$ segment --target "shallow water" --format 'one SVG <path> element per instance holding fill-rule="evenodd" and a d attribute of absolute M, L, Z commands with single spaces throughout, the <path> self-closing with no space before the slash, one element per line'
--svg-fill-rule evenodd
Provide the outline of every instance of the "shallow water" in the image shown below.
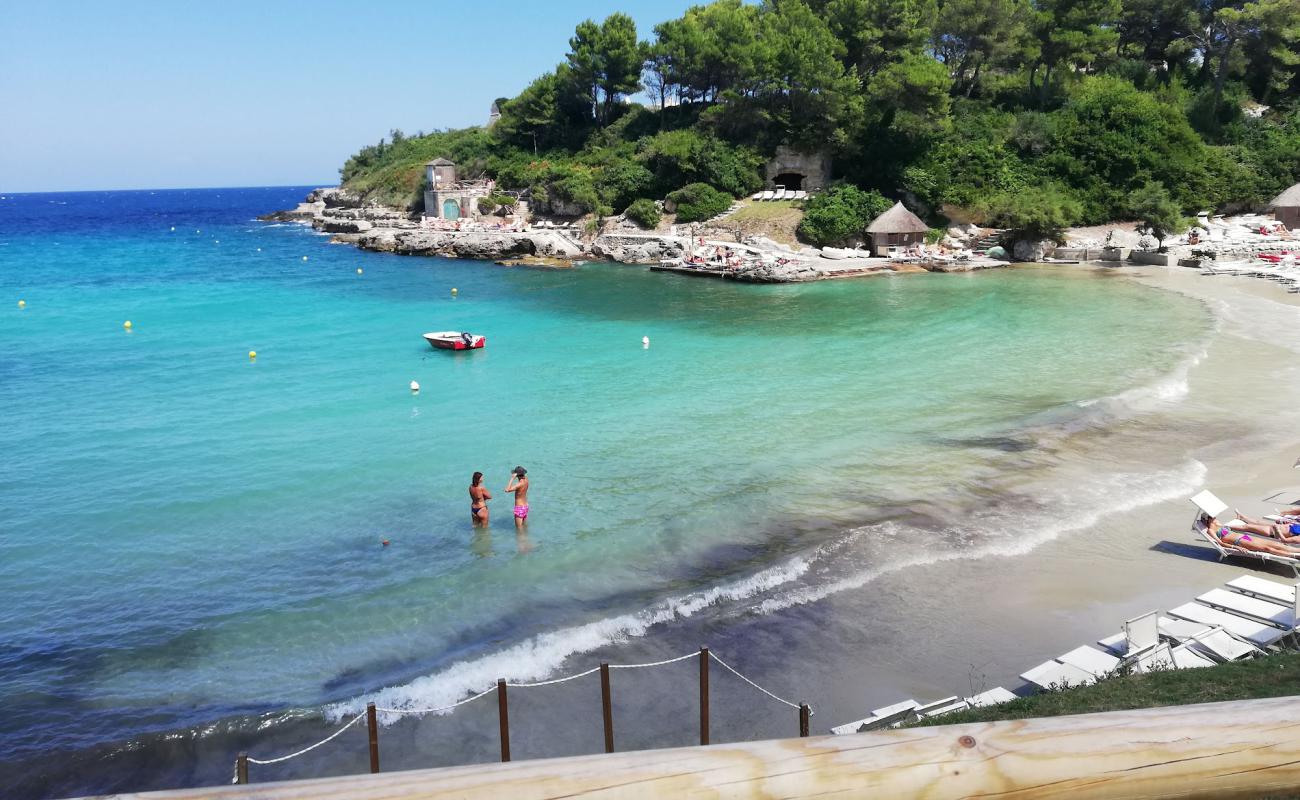
<path fill-rule="evenodd" d="M 707 622 L 709 635 L 774 667 L 779 643 L 757 633 L 768 615 L 811 628 L 836 624 L 834 598 L 911 563 L 1020 551 L 1086 523 L 1100 498 L 1111 508 L 1148 503 L 1196 485 L 1204 471 L 1193 459 L 1099 472 L 1068 438 L 1082 430 L 1105 438 L 1153 404 L 1177 399 L 1212 327 L 1197 302 L 1093 271 L 1003 270 L 963 275 L 908 275 L 792 286 L 748 286 L 653 274 L 632 266 L 590 264 L 574 270 L 538 270 L 357 252 L 296 225 L 260 225 L 252 216 L 297 201 L 303 188 L 5 196 L 0 210 L 0 420 L 8 450 L 0 476 L 0 702 L 0 763 L 71 749 L 158 749 L 174 763 L 160 785 L 209 781 L 226 770 L 236 743 L 274 752 L 326 728 L 276 721 L 284 708 L 337 719 L 377 697 L 387 707 L 428 707 L 456 701 L 502 677 L 528 681 L 552 676 L 574 654 L 661 657 L 640 638 Z M 70 777 L 55 764 L 33 795 L 138 786 L 142 776 L 110 766 Z M 526 538 L 516 537 L 502 486 L 515 463 L 530 469 L 533 512 Z M 488 335 L 486 350 L 458 354 L 430 351 L 420 332 L 464 328 Z M 476 469 L 495 493 L 489 532 L 470 531 L 466 485 Z M 472 737 L 446 758 L 468 761 L 492 756 Z M 659 709 L 638 710 L 653 728 Z"/>

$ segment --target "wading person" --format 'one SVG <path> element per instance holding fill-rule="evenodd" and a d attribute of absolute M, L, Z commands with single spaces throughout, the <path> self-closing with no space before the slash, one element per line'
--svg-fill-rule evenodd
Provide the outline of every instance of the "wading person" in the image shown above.
<path fill-rule="evenodd" d="M 505 490 L 515 494 L 513 510 L 516 528 L 522 530 L 527 520 L 529 509 L 527 496 L 530 483 L 526 475 L 527 471 L 521 466 L 516 466 L 512 472 L 512 476 Z"/>
<path fill-rule="evenodd" d="M 489 514 L 487 502 L 492 497 L 490 493 L 482 484 L 483 472 L 473 472 L 472 479 L 468 492 L 471 498 L 471 509 L 472 523 L 476 526 L 485 526 L 488 522 Z"/>

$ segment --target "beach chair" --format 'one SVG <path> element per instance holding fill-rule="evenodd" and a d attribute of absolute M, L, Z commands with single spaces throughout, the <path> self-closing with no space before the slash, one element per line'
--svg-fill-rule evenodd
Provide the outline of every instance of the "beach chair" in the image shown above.
<path fill-rule="evenodd" d="M 1209 491 L 1205 490 L 1189 499 L 1203 512 L 1197 515 L 1191 529 L 1218 551 L 1220 560 L 1230 556 L 1240 556 L 1265 562 L 1281 564 L 1290 568 L 1296 576 L 1300 578 L 1300 551 L 1296 558 L 1249 550 L 1222 542 L 1216 534 L 1208 528 L 1206 517 L 1217 519 L 1228 509 L 1227 505 Z M 1229 520 L 1228 525 L 1237 520 Z"/>
<path fill-rule="evenodd" d="M 1172 648 L 1170 652 L 1174 667 L 1178 669 L 1187 669 L 1214 666 L 1215 661 L 1203 655 L 1189 642 Z"/>
<path fill-rule="evenodd" d="M 1148 649 L 1156 647 L 1160 642 L 1159 621 L 1159 611 L 1153 611 L 1126 621 L 1120 633 L 1098 640 L 1097 644 L 1109 651 L 1112 655 L 1121 657 L 1135 656 Z"/>
<path fill-rule="evenodd" d="M 1197 597 L 1197 602 L 1241 616 L 1249 617 L 1282 628 L 1289 633 L 1295 631 L 1300 611 L 1297 601 L 1293 596 L 1292 603 L 1285 605 L 1279 604 L 1270 600 L 1217 588 Z"/>
<path fill-rule="evenodd" d="M 1091 673 L 1072 665 L 1062 663 L 1056 660 L 1050 660 L 1031 669 L 1019 676 L 1022 680 L 1046 690 L 1059 689 L 1088 685 L 1095 682 L 1096 677 Z"/>
<path fill-rule="evenodd" d="M 1190 602 L 1169 611 L 1172 616 L 1217 627 L 1221 627 L 1235 636 L 1263 649 L 1273 645 L 1289 634 L 1289 632 L 1273 626 L 1194 602 Z"/>
<path fill-rule="evenodd" d="M 1103 677 L 1115 671 L 1119 666 L 1121 662 L 1119 658 L 1086 645 L 1083 645 L 1060 656 L 1056 660 L 1064 664 L 1076 667 L 1087 672 L 1097 678 Z"/>
<path fill-rule="evenodd" d="M 1296 600 L 1297 593 L 1294 585 L 1274 581 L 1252 575 L 1244 575 L 1229 581 L 1226 585 L 1230 590 L 1251 596 L 1269 600 L 1286 605 L 1293 604 Z"/>
<path fill-rule="evenodd" d="M 1138 673 L 1174 669 L 1175 662 L 1170 645 L 1166 643 L 1162 643 L 1153 648 L 1149 649 L 1131 660 L 1128 664 L 1134 672 Z"/>
<path fill-rule="evenodd" d="M 956 696 L 946 698 L 922 705 L 912 711 L 917 719 L 928 719 L 968 708 L 967 701 Z"/>
<path fill-rule="evenodd" d="M 832 733 L 839 735 L 876 730 L 899 724 L 914 716 L 915 709 L 921 706 L 912 698 L 893 705 L 873 710 L 870 716 L 859 720 L 831 728 Z"/>
<path fill-rule="evenodd" d="M 1215 661 L 1225 663 L 1253 657 L 1263 652 L 1252 645 L 1237 638 L 1220 627 L 1214 627 L 1201 632 L 1193 636 L 1188 646 L 1206 655 Z"/>
<path fill-rule="evenodd" d="M 1001 704 L 1018 698 L 1018 696 L 1002 687 L 996 687 L 993 689 L 987 690 L 966 699 L 971 708 L 983 707 Z"/>

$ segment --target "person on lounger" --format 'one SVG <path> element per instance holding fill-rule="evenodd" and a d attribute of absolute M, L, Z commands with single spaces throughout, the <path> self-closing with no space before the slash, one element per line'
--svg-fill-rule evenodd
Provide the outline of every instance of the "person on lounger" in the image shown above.
<path fill-rule="evenodd" d="M 1235 547 L 1244 550 L 1267 553 L 1292 558 L 1300 557 L 1300 552 L 1283 543 L 1271 538 L 1266 534 L 1253 535 L 1247 532 L 1222 526 L 1213 518 L 1208 518 L 1207 523 L 1207 529 L 1225 545 Z"/>
<path fill-rule="evenodd" d="M 1234 509 L 1237 519 L 1236 524 L 1229 523 L 1232 529 L 1249 533 L 1254 533 L 1275 538 L 1285 543 L 1300 545 L 1300 520 L 1293 515 L 1285 514 L 1279 515 L 1280 521 L 1275 523 L 1267 520 L 1249 517 Z"/>

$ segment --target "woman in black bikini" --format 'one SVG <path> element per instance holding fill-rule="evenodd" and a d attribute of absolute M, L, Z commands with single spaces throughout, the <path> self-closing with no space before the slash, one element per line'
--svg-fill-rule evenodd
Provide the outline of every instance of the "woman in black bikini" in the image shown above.
<path fill-rule="evenodd" d="M 471 498 L 471 513 L 473 525 L 478 526 L 486 526 L 489 518 L 487 503 L 492 497 L 489 491 L 481 485 L 483 472 L 473 472 L 471 485 L 468 490 Z"/>

